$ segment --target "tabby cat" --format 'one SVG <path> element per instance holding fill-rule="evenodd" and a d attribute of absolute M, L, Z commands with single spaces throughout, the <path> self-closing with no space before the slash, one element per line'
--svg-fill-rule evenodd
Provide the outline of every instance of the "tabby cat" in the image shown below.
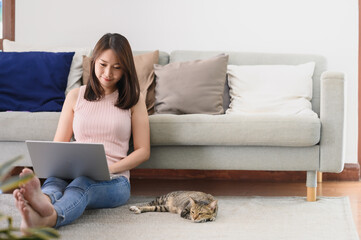
<path fill-rule="evenodd" d="M 158 197 L 154 200 L 144 205 L 138 206 L 131 206 L 129 209 L 135 213 L 152 212 L 170 212 L 180 214 L 181 217 L 198 223 L 202 222 L 211 221 L 215 221 L 217 213 L 218 207 L 217 202 L 212 195 L 201 192 L 191 191 L 175 191 L 162 196 Z"/>

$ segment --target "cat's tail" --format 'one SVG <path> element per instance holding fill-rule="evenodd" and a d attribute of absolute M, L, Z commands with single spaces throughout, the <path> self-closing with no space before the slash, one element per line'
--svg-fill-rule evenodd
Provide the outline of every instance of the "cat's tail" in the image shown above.
<path fill-rule="evenodd" d="M 166 194 L 168 195 L 163 195 L 158 197 L 154 200 L 145 204 L 146 205 L 136 206 L 131 206 L 130 209 L 132 211 L 135 213 L 150 212 L 169 212 L 169 207 L 167 203 L 168 198 L 169 200 L 170 194 Z"/>
<path fill-rule="evenodd" d="M 169 212 L 169 207 L 165 205 L 158 205 L 156 206 L 131 206 L 129 209 L 135 213 L 139 214 L 145 212 Z"/>

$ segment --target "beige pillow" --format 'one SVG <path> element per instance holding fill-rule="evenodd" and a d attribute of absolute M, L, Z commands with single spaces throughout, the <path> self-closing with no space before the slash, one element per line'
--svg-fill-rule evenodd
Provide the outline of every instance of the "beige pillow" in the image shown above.
<path fill-rule="evenodd" d="M 208 59 L 183 62 L 176 62 L 163 66 L 156 64 L 154 67 L 156 78 L 155 101 L 155 112 L 158 114 L 162 113 L 177 114 L 195 114 L 199 113 L 206 114 L 224 114 L 223 103 L 223 96 L 226 77 L 228 59 L 228 55 L 222 54 Z"/>
<path fill-rule="evenodd" d="M 83 56 L 83 60 L 82 65 L 83 69 L 82 80 L 82 84 L 85 85 L 87 84 L 89 80 L 90 72 L 91 57 Z"/>
<path fill-rule="evenodd" d="M 156 51 L 134 56 L 134 61 L 137 74 L 140 86 L 141 93 L 145 96 L 147 109 L 149 115 L 154 113 L 155 91 L 154 71 L 153 66 L 154 64 L 158 63 L 159 57 L 159 52 L 157 49 Z M 83 59 L 83 84 L 87 84 L 90 74 L 90 66 L 91 58 L 84 56 Z"/>
<path fill-rule="evenodd" d="M 159 60 L 159 50 L 152 52 L 134 56 L 134 61 L 140 86 L 140 89 L 143 95 L 146 99 L 146 104 L 149 115 L 154 113 L 155 93 L 154 69 L 154 64 L 157 64 Z"/>

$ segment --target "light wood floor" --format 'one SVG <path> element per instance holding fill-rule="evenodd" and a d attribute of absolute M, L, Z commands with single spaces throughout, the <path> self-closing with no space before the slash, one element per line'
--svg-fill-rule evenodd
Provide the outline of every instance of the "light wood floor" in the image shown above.
<path fill-rule="evenodd" d="M 131 179 L 132 195 L 153 196 L 161 195 L 171 191 L 182 190 L 193 190 L 206 192 L 216 196 L 306 196 L 306 188 L 305 183 L 280 183 L 258 182 L 249 182 L 213 180 L 170 180 L 136 179 Z M 329 182 L 319 183 L 317 195 L 320 196 L 349 196 L 354 221 L 360 237 L 361 235 L 361 182 Z"/>

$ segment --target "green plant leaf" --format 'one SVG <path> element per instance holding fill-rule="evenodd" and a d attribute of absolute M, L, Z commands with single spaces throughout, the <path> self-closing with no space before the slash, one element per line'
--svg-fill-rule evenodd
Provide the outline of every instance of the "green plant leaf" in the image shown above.
<path fill-rule="evenodd" d="M 60 235 L 56 229 L 50 228 L 46 227 L 48 228 L 30 228 L 26 229 L 27 235 L 23 235 L 20 233 L 20 229 L 16 228 L 12 228 L 2 229 L 0 231 L 0 240 L 4 239 L 8 239 L 29 240 L 40 240 L 57 239 L 61 236 Z M 20 234 L 15 234 L 15 233 L 19 233 Z"/>
<path fill-rule="evenodd" d="M 0 182 L 0 190 L 4 192 L 15 188 L 22 184 L 24 184 L 34 177 L 34 174 L 31 174 L 20 177 L 18 176 L 16 176 L 12 177 L 4 182 Z"/>
<path fill-rule="evenodd" d="M 4 220 L 2 219 L 7 219 L 9 217 L 5 215 L 4 216 L 1 212 L 0 215 L 0 221 Z"/>
<path fill-rule="evenodd" d="M 59 238 L 60 236 L 57 230 L 56 230 L 52 228 L 31 228 L 27 229 L 28 234 L 29 233 L 33 236 L 40 237 L 38 238 L 45 239 L 50 239 Z"/>
<path fill-rule="evenodd" d="M 24 157 L 22 155 L 18 155 L 20 156 L 17 156 L 10 160 L 0 165 L 0 182 L 4 180 L 3 179 L 6 175 L 6 174 L 15 162 L 18 161 Z"/>

